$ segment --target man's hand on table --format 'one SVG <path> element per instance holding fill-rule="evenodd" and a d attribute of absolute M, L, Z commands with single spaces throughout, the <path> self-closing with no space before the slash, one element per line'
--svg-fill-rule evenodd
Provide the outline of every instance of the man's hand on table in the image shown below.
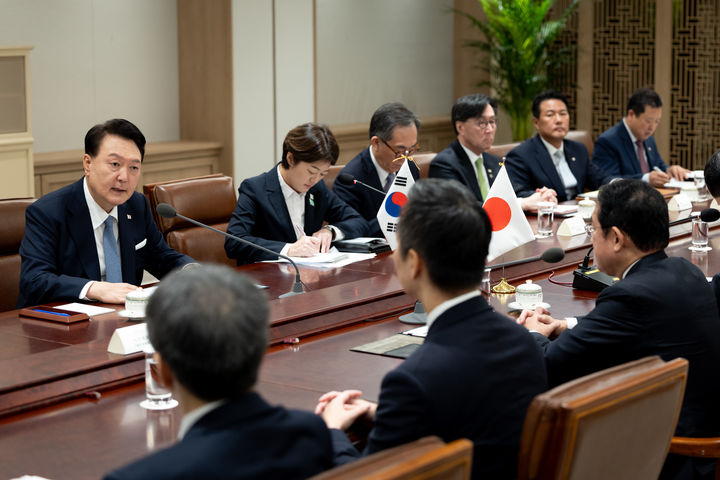
<path fill-rule="evenodd" d="M 315 413 L 322 416 L 328 427 L 342 430 L 346 430 L 359 418 L 363 416 L 370 420 L 374 420 L 377 406 L 374 402 L 370 402 L 361 398 L 362 392 L 358 390 L 346 390 L 341 392 L 333 391 L 327 393 L 321 396 L 315 409 Z"/>
<path fill-rule="evenodd" d="M 85 295 L 88 300 L 96 300 L 102 303 L 115 304 L 124 304 L 125 302 L 127 293 L 140 289 L 138 286 L 125 283 L 113 283 L 107 282 L 93 281 Z"/>
<path fill-rule="evenodd" d="M 567 322 L 562 319 L 556 319 L 550 316 L 548 311 L 542 307 L 538 307 L 534 310 L 523 310 L 517 320 L 518 324 L 523 325 L 529 330 L 536 331 L 546 337 L 551 338 L 555 338 L 567 329 Z"/>

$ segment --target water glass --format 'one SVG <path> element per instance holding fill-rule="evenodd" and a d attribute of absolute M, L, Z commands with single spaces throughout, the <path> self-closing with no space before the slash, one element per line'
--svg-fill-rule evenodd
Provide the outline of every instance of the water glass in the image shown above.
<path fill-rule="evenodd" d="M 158 362 L 154 355 L 154 351 L 149 349 L 145 351 L 145 381 L 146 399 L 140 405 L 144 408 L 151 410 L 164 410 L 173 408 L 177 406 L 178 402 L 172 398 L 172 393 L 164 383 L 160 374 Z"/>
<path fill-rule="evenodd" d="M 537 234 L 541 237 L 547 237 L 553 235 L 554 206 L 554 203 L 550 202 L 538 202 L 537 227 Z"/>
<path fill-rule="evenodd" d="M 692 233 L 690 250 L 697 252 L 705 252 L 711 250 L 708 244 L 708 224 L 699 218 L 693 218 L 692 223 Z"/>
<path fill-rule="evenodd" d="M 697 190 L 697 194 L 696 201 L 704 201 L 708 199 L 709 195 L 705 181 L 703 171 L 696 171 L 693 175 L 694 185 Z"/>
<path fill-rule="evenodd" d="M 491 292 L 491 280 L 490 278 L 491 268 L 485 268 L 482 280 L 481 288 L 481 292 L 483 292 L 489 295 Z"/>

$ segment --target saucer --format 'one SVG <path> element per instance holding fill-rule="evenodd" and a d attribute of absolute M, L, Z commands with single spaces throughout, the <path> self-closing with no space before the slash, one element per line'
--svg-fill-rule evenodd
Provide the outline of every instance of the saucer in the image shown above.
<path fill-rule="evenodd" d="M 131 320 L 136 320 L 140 321 L 145 319 L 145 315 L 139 316 L 134 313 L 127 310 L 122 310 L 116 313 L 122 317 L 123 317 L 127 318 Z"/>
<path fill-rule="evenodd" d="M 525 308 L 520 305 L 517 301 L 512 302 L 508 303 L 508 311 L 513 311 L 524 310 Z M 541 302 L 536 305 L 544 308 L 548 310 L 550 309 L 550 304 L 543 302 Z"/>

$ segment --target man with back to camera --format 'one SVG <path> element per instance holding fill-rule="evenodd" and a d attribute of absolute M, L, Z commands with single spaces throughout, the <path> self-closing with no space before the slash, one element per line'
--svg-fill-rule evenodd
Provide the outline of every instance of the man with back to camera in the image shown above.
<path fill-rule="evenodd" d="M 678 165 L 667 167 L 660 155 L 653 135 L 662 117 L 662 102 L 659 95 L 650 88 L 639 88 L 633 93 L 628 101 L 626 115 L 622 120 L 599 136 L 594 145 L 592 162 L 607 175 L 613 177 L 641 179 L 657 188 L 670 181 L 671 177 L 682 182 L 689 171 Z"/>
<path fill-rule="evenodd" d="M 172 270 L 193 262 L 190 257 L 177 253 L 168 246 L 157 228 L 145 197 L 135 191 L 139 179 L 145 148 L 145 137 L 135 125 L 125 119 L 113 119 L 92 127 L 85 136 L 85 153 L 83 157 L 84 178 L 44 196 L 27 208 L 25 234 L 20 248 L 21 268 L 18 308 L 54 301 L 95 300 L 106 303 L 122 304 L 127 293 L 139 287 L 145 269 L 159 279 Z"/>
<path fill-rule="evenodd" d="M 702 271 L 684 258 L 668 257 L 664 251 L 669 241 L 669 224 L 667 206 L 662 195 L 647 183 L 637 180 L 620 180 L 601 187 L 592 220 L 592 242 L 597 266 L 602 272 L 622 279 L 599 293 L 593 311 L 578 319 L 560 320 L 550 317 L 542 307 L 533 312 L 523 311 L 518 320 L 531 330 L 544 351 L 545 363 L 551 387 L 593 372 L 651 355 L 658 355 L 667 361 L 681 356 L 689 361 L 689 370 L 684 399 L 675 433 L 680 436 L 711 437 L 720 435 L 720 384 L 717 377 L 717 367 L 720 363 L 720 321 L 714 295 Z M 660 478 L 703 478 L 708 473 L 712 476 L 714 461 L 669 455 Z M 558 337 L 551 341 L 547 337 Z"/>
<path fill-rule="evenodd" d="M 507 317 L 494 311 L 478 290 L 483 274 L 491 233 L 490 221 L 479 203 L 469 190 L 457 182 L 426 178 L 413 185 L 399 221 L 398 247 L 393 255 L 397 275 L 406 292 L 422 302 L 428 313 L 428 332 L 424 343 L 400 365 L 383 378 L 378 405 L 359 398 L 362 392 L 354 390 L 327 393 L 320 398 L 315 412 L 321 413 L 331 431 L 337 463 L 344 463 L 360 456 L 343 431 L 362 415 L 375 421 L 364 453 L 371 453 L 409 442 L 429 435 L 437 435 L 447 442 L 460 438 L 468 438 L 474 442 L 473 478 L 515 478 L 519 440 L 527 408 L 534 397 L 547 389 L 547 379 L 542 367 L 542 355 L 531 336 Z M 473 372 L 475 378 L 469 378 L 466 372 Z"/>
<path fill-rule="evenodd" d="M 488 153 L 488 149 L 493 145 L 497 128 L 497 104 L 494 99 L 482 94 L 471 94 L 458 99 L 452 108 L 451 118 L 457 139 L 434 157 L 429 168 L 429 177 L 434 178 L 454 179 L 466 186 L 481 203 L 485 201 L 489 190 L 501 167 L 501 160 Z M 557 204 L 556 194 L 554 190 L 544 187 L 521 199 L 522 210 L 536 210 L 538 201 L 550 201 Z"/>
<path fill-rule="evenodd" d="M 720 150 L 711 156 L 704 168 L 704 176 L 706 185 L 710 194 L 714 198 L 717 203 L 720 199 Z M 715 274 L 712 280 L 712 285 L 719 308 L 720 308 L 720 274 Z"/>
<path fill-rule="evenodd" d="M 147 325 L 149 339 L 155 350 L 161 378 L 173 393 L 183 411 L 178 443 L 108 474 L 106 479 L 230 479 L 265 479 L 269 478 L 304 479 L 332 467 L 332 450 L 329 432 L 321 419 L 309 412 L 296 411 L 269 405 L 254 390 L 261 362 L 269 343 L 268 301 L 248 278 L 224 266 L 200 266 L 193 269 L 174 273 L 161 283 L 147 306 Z"/>
<path fill-rule="evenodd" d="M 384 104 L 375 111 L 371 119 L 369 128 L 370 146 L 354 157 L 340 172 L 351 175 L 357 180 L 380 190 L 389 191 L 397 172 L 401 167 L 405 157 L 414 155 L 418 148 L 417 138 L 420 123 L 416 116 L 400 102 Z M 333 185 L 333 192 L 366 219 L 369 225 L 369 235 L 373 237 L 384 237 L 376 217 L 384 199 L 380 193 L 361 185 L 346 185 L 336 179 Z M 416 181 L 419 177 L 419 171 L 414 163 L 410 161 L 409 168 Z"/>
<path fill-rule="evenodd" d="M 586 147 L 582 143 L 566 139 L 570 120 L 566 97 L 558 91 L 550 90 L 535 96 L 532 106 L 533 124 L 538 134 L 524 142 L 508 153 L 506 163 L 509 177 L 519 198 L 527 197 L 535 193 L 537 189 L 546 188 L 557 192 L 557 201 L 571 200 L 586 189 L 594 190 L 611 180 L 590 161 Z"/>

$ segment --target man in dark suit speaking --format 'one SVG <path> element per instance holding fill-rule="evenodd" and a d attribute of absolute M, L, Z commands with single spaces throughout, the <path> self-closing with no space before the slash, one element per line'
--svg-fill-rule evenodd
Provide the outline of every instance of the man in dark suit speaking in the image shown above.
<path fill-rule="evenodd" d="M 83 165 L 85 176 L 74 183 L 46 195 L 27 208 L 26 215 L 26 228 L 20 251 L 22 261 L 18 303 L 18 308 L 52 301 L 95 300 L 107 303 L 123 303 L 127 293 L 140 285 L 144 269 L 160 278 L 173 269 L 194 262 L 191 258 L 176 252 L 167 245 L 155 224 L 145 197 L 135 191 L 138 182 L 144 154 L 145 138 L 138 128 L 127 120 L 114 119 L 93 127 L 86 133 Z"/>
<path fill-rule="evenodd" d="M 148 337 L 155 350 L 161 379 L 170 388 L 183 411 L 178 443 L 109 474 L 106 479 L 125 479 L 305 479 L 332 466 L 332 452 L 329 432 L 321 419 L 309 412 L 294 411 L 268 404 L 253 390 L 268 342 L 269 328 L 267 299 L 248 278 L 226 267 L 202 266 L 191 270 L 176 272 L 165 280 L 151 298 L 147 310 Z"/>
<path fill-rule="evenodd" d="M 593 310 L 579 319 L 555 320 L 540 308 L 534 312 L 524 311 L 518 320 L 531 330 L 544 351 L 546 368 L 551 386 L 606 368 L 651 355 L 660 355 L 665 361 L 682 356 L 689 361 L 689 372 L 684 399 L 676 430 L 676 436 L 709 437 L 720 435 L 720 383 L 717 376 L 717 367 L 720 363 L 720 322 L 714 295 L 702 271 L 685 259 L 667 256 L 664 251 L 669 241 L 668 213 L 665 201 L 659 192 L 646 183 L 636 180 L 619 180 L 601 188 L 592 221 L 592 240 L 597 268 L 622 280 L 600 292 Z M 694 466 L 684 458 L 671 456 L 666 463 L 663 478 L 695 478 L 679 473 L 694 467 L 701 471 L 705 466 L 699 459 Z M 545 337 L 556 337 L 552 342 Z"/>
<path fill-rule="evenodd" d="M 570 117 L 565 96 L 559 92 L 551 90 L 542 93 L 535 97 L 532 106 L 533 123 L 538 134 L 518 146 L 508 153 L 506 162 L 509 176 L 518 197 L 523 198 L 533 195 L 539 189 L 546 187 L 556 192 L 558 201 L 572 200 L 586 189 L 594 190 L 611 179 L 590 162 L 586 147 L 581 143 L 565 138 L 569 130 Z"/>
<path fill-rule="evenodd" d="M 638 179 L 648 182 L 655 187 L 661 187 L 672 178 L 683 180 L 689 171 L 678 165 L 667 167 L 660 155 L 653 135 L 662 117 L 662 101 L 656 92 L 648 88 L 640 88 L 633 93 L 628 101 L 626 115 L 622 120 L 599 136 L 595 142 L 592 162 L 608 176 Z"/>
<path fill-rule="evenodd" d="M 388 191 L 392 184 L 396 174 L 404 162 L 404 156 L 410 156 L 418 149 L 417 140 L 420 123 L 416 116 L 402 104 L 397 102 L 384 104 L 375 111 L 371 119 L 369 128 L 370 146 L 358 154 L 341 170 L 340 174 L 350 174 L 357 180 L 380 190 Z M 336 179 L 333 185 L 333 192 L 368 221 L 369 235 L 373 237 L 384 237 L 376 218 L 384 199 L 380 193 L 361 185 L 346 185 Z M 408 165 L 415 180 L 419 179 L 419 171 L 413 162 Z"/>
<path fill-rule="evenodd" d="M 360 456 L 343 431 L 358 417 L 365 415 L 376 422 L 369 436 L 366 451 L 370 453 L 415 440 L 428 435 L 436 435 L 447 441 L 466 437 L 474 442 L 473 478 L 516 478 L 518 445 L 526 411 L 532 399 L 547 388 L 546 374 L 543 370 L 541 353 L 530 335 L 505 316 L 494 312 L 478 290 L 482 277 L 491 234 L 489 218 L 471 192 L 457 182 L 429 179 L 415 183 L 399 221 L 398 246 L 393 256 L 398 277 L 406 292 L 422 301 L 428 313 L 428 332 L 424 343 L 397 368 L 383 378 L 378 405 L 360 399 L 359 391 L 330 392 L 321 397 L 316 411 L 322 415 L 332 432 L 336 462 L 341 463 Z"/>

